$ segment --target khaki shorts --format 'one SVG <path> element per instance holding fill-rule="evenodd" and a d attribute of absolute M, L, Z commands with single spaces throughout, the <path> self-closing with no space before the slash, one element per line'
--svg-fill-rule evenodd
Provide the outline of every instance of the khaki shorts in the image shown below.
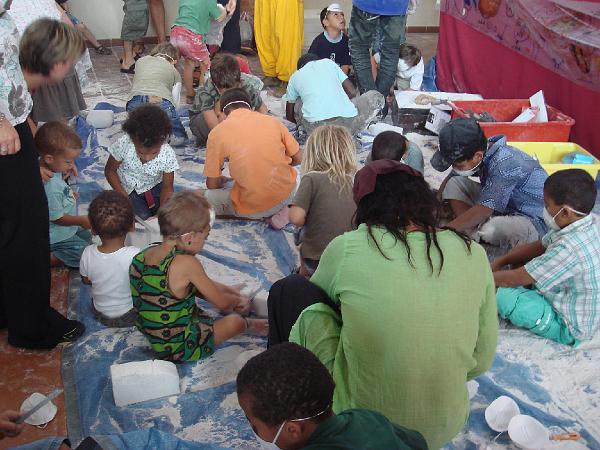
<path fill-rule="evenodd" d="M 283 208 L 289 205 L 292 201 L 296 190 L 294 188 L 288 197 L 281 202 L 269 209 L 258 213 L 246 215 L 237 213 L 231 201 L 230 194 L 231 188 L 224 188 L 222 189 L 208 189 L 204 191 L 204 195 L 214 209 L 217 216 L 232 216 L 250 219 L 259 219 L 271 217 Z"/>
<path fill-rule="evenodd" d="M 147 33 L 149 22 L 149 14 L 147 0 L 124 0 L 124 7 L 123 5 L 124 16 L 122 24 L 121 37 L 122 40 L 131 42 L 142 39 Z"/>

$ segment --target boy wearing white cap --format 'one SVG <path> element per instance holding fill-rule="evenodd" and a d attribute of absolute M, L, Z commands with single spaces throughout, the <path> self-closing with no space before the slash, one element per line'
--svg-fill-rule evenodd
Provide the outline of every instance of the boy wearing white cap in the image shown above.
<path fill-rule="evenodd" d="M 351 61 L 348 41 L 348 37 L 344 32 L 346 27 L 346 23 L 344 13 L 341 7 L 338 3 L 333 3 L 321 11 L 320 16 L 321 23 L 324 29 L 324 32 L 315 37 L 309 49 L 309 53 L 315 54 L 322 59 L 330 59 L 340 66 L 343 72 L 348 74 L 351 66 Z"/>

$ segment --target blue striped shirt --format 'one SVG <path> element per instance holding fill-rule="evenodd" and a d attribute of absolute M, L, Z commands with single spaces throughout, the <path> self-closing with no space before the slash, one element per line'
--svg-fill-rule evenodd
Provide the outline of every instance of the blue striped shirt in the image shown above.
<path fill-rule="evenodd" d="M 552 231 L 543 237 L 542 243 L 546 249 L 544 254 L 532 260 L 523 267 L 535 281 L 535 287 L 553 307 L 563 319 L 574 337 L 579 340 L 591 339 L 600 327 L 600 224 L 597 217 L 591 214 L 558 231 Z"/>

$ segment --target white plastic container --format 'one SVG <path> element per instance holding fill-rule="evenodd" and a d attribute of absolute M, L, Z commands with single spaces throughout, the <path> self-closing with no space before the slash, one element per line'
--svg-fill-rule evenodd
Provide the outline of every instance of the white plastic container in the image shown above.
<path fill-rule="evenodd" d="M 110 367 L 114 400 L 116 405 L 120 407 L 140 402 L 180 394 L 180 386 L 179 377 L 176 366 L 172 362 L 159 360 L 147 360 L 145 361 L 133 362 L 121 364 L 115 364 Z"/>

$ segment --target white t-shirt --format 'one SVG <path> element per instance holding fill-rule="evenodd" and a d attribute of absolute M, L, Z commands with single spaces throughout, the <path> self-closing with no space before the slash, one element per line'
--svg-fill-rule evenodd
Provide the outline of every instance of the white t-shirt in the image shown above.
<path fill-rule="evenodd" d="M 92 295 L 94 306 L 97 311 L 110 318 L 120 317 L 129 311 L 133 306 L 130 287 L 129 270 L 133 257 L 141 251 L 136 247 L 126 246 L 112 253 L 103 253 L 99 251 L 97 245 L 90 245 L 83 250 L 80 263 L 80 274 L 90 280 L 92 284 Z"/>
<path fill-rule="evenodd" d="M 405 61 L 401 59 L 399 59 L 397 68 L 397 72 L 396 76 L 397 80 L 410 80 L 410 89 L 415 90 L 420 90 L 423 81 L 424 73 L 424 61 L 422 57 L 418 64 L 411 67 L 407 67 Z M 380 64 L 380 53 L 375 53 L 373 57 L 378 65 Z"/>

